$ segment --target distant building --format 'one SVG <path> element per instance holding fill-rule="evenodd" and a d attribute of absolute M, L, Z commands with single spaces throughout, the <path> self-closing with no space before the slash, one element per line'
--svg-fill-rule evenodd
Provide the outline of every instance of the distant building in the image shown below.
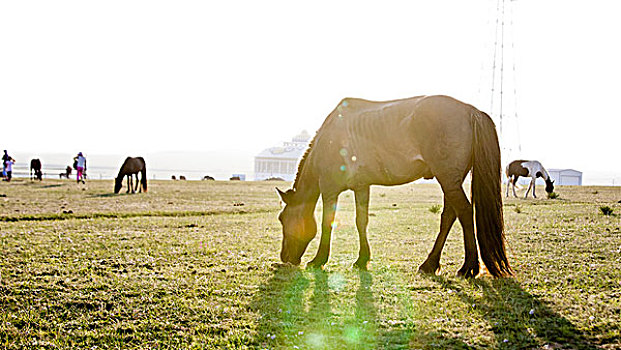
<path fill-rule="evenodd" d="M 307 131 L 304 130 L 298 135 L 292 138 L 291 142 L 284 142 L 282 146 L 272 147 L 264 150 L 255 157 L 255 180 L 263 180 L 271 178 L 281 178 L 287 181 L 294 181 L 297 169 L 297 165 L 307 148 L 311 138 Z"/>
<path fill-rule="evenodd" d="M 555 185 L 565 185 L 582 186 L 582 172 L 572 169 L 549 169 L 548 171 L 552 179 L 555 180 Z"/>

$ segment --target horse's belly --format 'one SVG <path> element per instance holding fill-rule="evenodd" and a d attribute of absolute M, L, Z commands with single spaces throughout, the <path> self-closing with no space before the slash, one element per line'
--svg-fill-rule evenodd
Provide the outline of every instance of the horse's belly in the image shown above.
<path fill-rule="evenodd" d="M 429 178 L 434 177 L 429 168 L 420 155 L 417 155 L 408 159 L 392 157 L 387 157 L 377 161 L 364 164 L 352 165 L 351 181 L 349 181 L 353 186 L 358 185 L 398 185 L 408 183 L 424 177 Z"/>

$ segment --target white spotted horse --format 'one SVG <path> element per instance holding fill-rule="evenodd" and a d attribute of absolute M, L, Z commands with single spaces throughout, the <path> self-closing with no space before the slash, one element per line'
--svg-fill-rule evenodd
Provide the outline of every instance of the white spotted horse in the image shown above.
<path fill-rule="evenodd" d="M 512 187 L 514 197 L 518 197 L 515 190 L 515 185 L 519 177 L 530 177 L 531 179 L 529 186 L 524 198 L 527 198 L 531 187 L 533 192 L 532 191 L 533 198 L 536 198 L 535 187 L 536 179 L 540 177 L 543 178 L 546 184 L 545 191 L 551 194 L 554 190 L 554 180 L 552 180 L 549 174 L 539 161 L 533 160 L 515 160 L 506 166 L 506 174 L 508 181 L 506 191 L 506 197 L 509 197 L 509 187 Z"/>

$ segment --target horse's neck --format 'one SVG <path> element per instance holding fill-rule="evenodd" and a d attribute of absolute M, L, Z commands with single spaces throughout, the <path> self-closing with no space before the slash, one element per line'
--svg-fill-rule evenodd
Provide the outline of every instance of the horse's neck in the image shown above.
<path fill-rule="evenodd" d="M 316 204 L 320 194 L 318 178 L 312 168 L 311 162 L 307 159 L 303 167 L 296 177 L 294 184 L 297 200 L 306 204 L 308 208 L 314 210 Z"/>
<path fill-rule="evenodd" d="M 544 180 L 548 180 L 549 179 L 549 175 L 547 171 L 540 162 L 537 161 L 536 164 L 538 165 L 539 169 L 541 172 L 542 173 L 542 177 Z"/>

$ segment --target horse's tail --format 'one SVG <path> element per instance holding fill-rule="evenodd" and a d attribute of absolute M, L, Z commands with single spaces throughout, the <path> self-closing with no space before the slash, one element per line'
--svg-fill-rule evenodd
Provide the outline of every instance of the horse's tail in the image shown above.
<path fill-rule="evenodd" d="M 141 171 L 141 184 L 143 191 L 143 192 L 147 192 L 147 181 L 146 166 L 146 162 L 143 161 L 145 160 L 141 158 L 143 165 Z"/>
<path fill-rule="evenodd" d="M 472 184 L 472 200 L 474 205 L 477 239 L 482 260 L 490 273 L 495 277 L 509 276 L 513 273 L 506 256 L 503 213 L 501 191 L 501 162 L 499 142 L 494 123 L 486 113 L 477 110 L 472 116 L 473 126 L 473 161 Z"/>

